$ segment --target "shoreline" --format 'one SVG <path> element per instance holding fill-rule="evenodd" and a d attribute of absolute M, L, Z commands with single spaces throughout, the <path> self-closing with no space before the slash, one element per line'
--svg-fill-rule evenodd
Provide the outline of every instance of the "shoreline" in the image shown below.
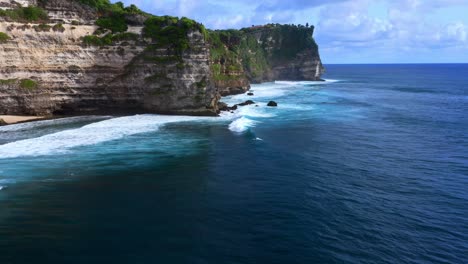
<path fill-rule="evenodd" d="M 10 125 L 35 121 L 50 119 L 50 117 L 40 116 L 31 116 L 11 115 L 0 115 L 0 126 L 5 125 Z"/>
<path fill-rule="evenodd" d="M 185 110 L 166 111 L 158 112 L 147 112 L 131 110 L 129 111 L 105 111 L 101 112 L 89 113 L 82 113 L 66 115 L 37 116 L 29 115 L 0 115 L 0 126 L 4 126 L 37 121 L 49 120 L 67 117 L 71 117 L 91 115 L 108 115 L 117 116 L 121 115 L 142 114 L 150 114 L 167 115 L 171 116 L 175 115 L 186 116 L 197 116 L 206 117 L 208 116 L 219 117 L 221 112 L 230 112 L 238 108 L 236 106 L 242 106 L 250 104 L 255 104 L 253 101 L 249 103 L 252 100 L 248 100 L 232 106 L 226 104 L 220 100 L 218 103 L 219 108 L 217 113 L 209 111 L 194 111 L 193 109 Z M 231 93 L 221 96 L 221 98 L 236 95 L 246 94 L 252 90 L 250 86 L 249 89 L 243 92 L 235 92 Z M 318 79 L 317 81 L 323 82 L 327 82 L 327 79 Z"/>

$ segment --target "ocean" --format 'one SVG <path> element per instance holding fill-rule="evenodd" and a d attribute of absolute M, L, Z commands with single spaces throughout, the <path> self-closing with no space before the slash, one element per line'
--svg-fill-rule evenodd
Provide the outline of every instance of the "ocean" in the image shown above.
<path fill-rule="evenodd" d="M 252 99 L 256 105 L 242 107 L 234 113 L 223 113 L 220 118 L 143 115 L 118 117 L 106 116 L 86 116 L 34 122 L 0 127 L 0 263 L 334 263 L 468 263 L 468 64 L 408 65 L 327 65 L 326 82 L 278 82 L 252 85 L 254 96 L 238 95 L 224 98 L 230 105 Z M 278 103 L 277 109 L 265 106 L 270 99 Z"/>

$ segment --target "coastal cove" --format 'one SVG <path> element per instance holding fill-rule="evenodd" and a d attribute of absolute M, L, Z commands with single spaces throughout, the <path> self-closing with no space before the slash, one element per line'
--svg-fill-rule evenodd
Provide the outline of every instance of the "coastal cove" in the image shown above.
<path fill-rule="evenodd" d="M 468 169 L 467 120 L 464 116 L 468 110 L 467 64 L 442 64 L 438 65 L 326 65 L 325 82 L 302 82 L 280 81 L 251 85 L 252 96 L 245 94 L 228 96 L 222 100 L 231 105 L 253 100 L 256 104 L 240 107 L 232 113 L 226 111 L 218 117 L 168 116 L 146 114 L 117 117 L 109 116 L 85 116 L 33 122 L 0 127 L 0 263 L 137 263 L 160 262 L 183 263 L 344 263 L 393 263 L 432 262 L 463 263 L 468 249 L 468 198 L 466 191 Z M 270 100 L 277 102 L 278 107 L 266 107 Z"/>
<path fill-rule="evenodd" d="M 90 0 L 0 0 L 0 264 L 84 264 L 119 263 L 270 264 L 340 263 L 361 264 L 468 263 L 468 64 L 358 64 L 363 62 L 462 61 L 468 53 L 467 1 L 261 1 L 199 0 L 184 1 Z M 326 61 L 356 63 L 352 64 L 321 64 Z"/>
<path fill-rule="evenodd" d="M 318 81 L 324 70 L 316 43 L 313 36 L 315 26 L 270 24 L 234 30 L 210 30 L 200 23 L 186 17 L 158 16 L 145 13 L 134 5 L 127 6 L 105 0 L 94 1 L 82 0 L 26 0 L 20 5 L 14 1 L 0 0 L 0 56 L 5 59 L 0 61 L 0 115 L 41 116 L 108 115 L 127 115 L 141 113 L 201 116 L 215 116 L 219 113 L 218 102 L 222 96 L 243 93 L 249 89 L 251 83 L 271 82 L 277 80 L 296 80 Z"/>

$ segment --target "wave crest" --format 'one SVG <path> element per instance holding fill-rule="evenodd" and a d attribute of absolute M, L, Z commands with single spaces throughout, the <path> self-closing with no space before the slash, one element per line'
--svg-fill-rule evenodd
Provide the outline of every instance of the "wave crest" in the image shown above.
<path fill-rule="evenodd" d="M 238 133 L 242 133 L 248 131 L 250 128 L 255 126 L 256 122 L 252 120 L 245 117 L 242 117 L 234 121 L 229 125 L 229 129 L 234 132 Z"/>
<path fill-rule="evenodd" d="M 61 131 L 36 138 L 21 140 L 5 144 L 0 146 L 0 159 L 21 157 L 22 156 L 39 156 L 65 153 L 71 149 L 77 147 L 94 145 L 105 142 L 120 139 L 132 135 L 156 131 L 164 124 L 178 122 L 202 120 L 207 119 L 185 116 L 170 116 L 148 115 L 131 116 L 116 118 L 98 122 L 87 125 L 80 128 Z"/>

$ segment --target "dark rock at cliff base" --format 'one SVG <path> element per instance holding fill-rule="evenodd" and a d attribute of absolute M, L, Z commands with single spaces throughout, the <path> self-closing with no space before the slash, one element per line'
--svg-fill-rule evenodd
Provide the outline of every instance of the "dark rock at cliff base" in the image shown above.
<path fill-rule="evenodd" d="M 250 92 L 246 94 L 249 96 L 253 96 L 255 94 L 251 92 Z"/>
<path fill-rule="evenodd" d="M 243 79 L 245 80 L 239 80 L 240 84 L 235 83 L 235 84 L 232 83 L 236 81 L 235 80 L 223 81 L 216 80 L 215 83 L 216 87 L 220 87 L 221 88 L 219 92 L 221 96 L 225 96 L 242 94 L 246 92 L 250 87 L 249 83 L 247 79 Z"/>
<path fill-rule="evenodd" d="M 267 105 L 267 106 L 272 107 L 276 107 L 279 105 L 274 101 L 270 101 Z"/>
<path fill-rule="evenodd" d="M 219 101 L 218 106 L 219 111 L 225 111 L 234 112 L 232 111 L 237 110 L 238 106 L 237 105 L 229 106 L 225 103 L 224 102 L 220 102 Z"/>
<path fill-rule="evenodd" d="M 226 103 L 222 102 L 218 102 L 218 107 L 219 111 L 227 111 L 231 110 L 229 106 Z"/>
<path fill-rule="evenodd" d="M 255 102 L 251 100 L 248 100 L 243 103 L 237 104 L 239 106 L 245 106 L 255 104 Z"/>
<path fill-rule="evenodd" d="M 7 125 L 7 124 L 1 117 L 0 120 L 0 126 Z"/>

